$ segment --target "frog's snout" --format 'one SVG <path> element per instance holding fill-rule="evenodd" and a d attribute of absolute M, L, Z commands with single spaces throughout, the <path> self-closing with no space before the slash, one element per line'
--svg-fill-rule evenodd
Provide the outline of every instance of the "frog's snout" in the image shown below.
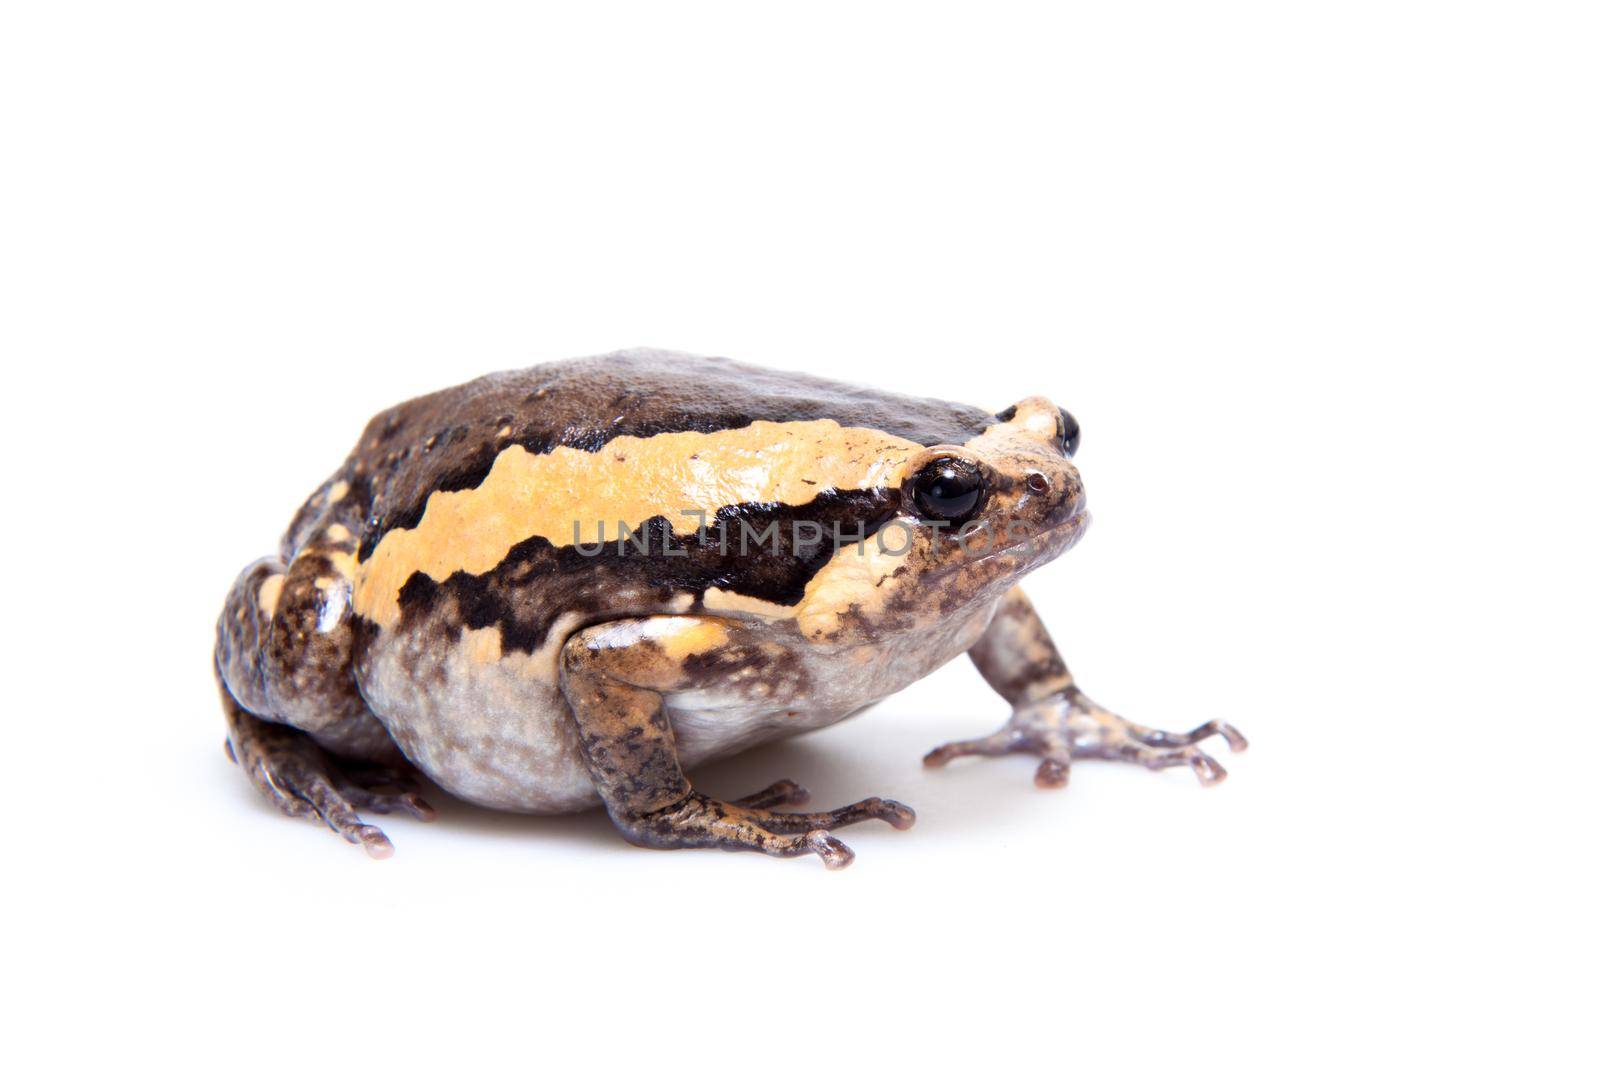
<path fill-rule="evenodd" d="M 1025 497 L 1037 511 L 1044 526 L 1051 527 L 1074 520 L 1086 512 L 1086 500 L 1081 477 L 1075 467 L 1069 463 L 1062 463 L 1057 470 L 1029 469 L 1022 480 Z"/>

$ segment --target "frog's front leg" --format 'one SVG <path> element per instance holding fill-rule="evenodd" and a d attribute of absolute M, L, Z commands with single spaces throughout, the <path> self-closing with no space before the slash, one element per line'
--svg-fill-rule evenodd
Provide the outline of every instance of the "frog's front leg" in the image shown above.
<path fill-rule="evenodd" d="M 1013 706 L 1012 716 L 1004 726 L 986 737 L 942 745 L 925 755 L 924 764 L 936 768 L 959 756 L 1027 752 L 1043 757 L 1034 779 L 1040 787 L 1064 787 L 1074 758 L 1097 758 L 1135 762 L 1153 770 L 1188 764 L 1206 786 L 1216 784 L 1227 776 L 1221 764 L 1196 746 L 1202 739 L 1221 735 L 1236 753 L 1248 747 L 1245 738 L 1229 724 L 1216 719 L 1188 732 L 1174 733 L 1143 727 L 1111 713 L 1088 698 L 1079 689 L 1026 595 L 1018 587 L 1007 592 L 991 624 L 969 653 L 984 679 Z"/>
<path fill-rule="evenodd" d="M 730 620 L 661 616 L 615 621 L 587 628 L 568 638 L 561 656 L 560 687 L 575 717 L 585 764 L 614 824 L 633 843 L 656 848 L 713 847 L 788 856 L 816 853 L 831 870 L 845 867 L 854 857 L 850 849 L 826 831 L 876 818 L 902 830 L 913 825 L 915 814 L 903 804 L 875 797 L 825 813 L 778 813 L 771 807 L 805 800 L 805 792 L 787 779 L 738 802 L 720 801 L 694 790 L 681 768 L 666 700 L 671 693 L 710 692 L 772 701 L 779 712 L 783 679 L 773 678 L 782 650 Z"/>

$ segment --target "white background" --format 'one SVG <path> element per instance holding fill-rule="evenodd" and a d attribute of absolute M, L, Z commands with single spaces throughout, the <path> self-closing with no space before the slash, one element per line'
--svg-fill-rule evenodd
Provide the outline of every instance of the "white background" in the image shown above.
<path fill-rule="evenodd" d="M 1309 1062 L 1474 1056 L 1593 1063 L 1596 698 L 1597 29 L 1588 4 L 1389 3 L 1044 5 L 532 5 L 15 3 L 0 18 L 6 590 L 7 1042 L 45 1059 L 86 1051 L 255 1061 L 598 1062 L 685 1054 L 699 1061 Z M 387 863 L 269 810 L 225 758 L 208 657 L 221 597 L 384 405 L 494 369 L 642 344 L 724 355 L 999 407 L 1042 391 L 1077 413 L 1094 527 L 1082 545 L 1027 584 L 1088 692 L 1131 719 L 1178 729 L 1224 715 L 1253 740 L 1222 787 L 1202 791 L 1190 773 L 1083 763 L 1064 794 L 1035 791 L 1027 757 L 921 770 L 929 746 L 994 728 L 1005 710 L 963 661 L 851 723 L 708 769 L 698 783 L 733 795 L 792 774 L 828 806 L 883 792 L 918 809 L 916 829 L 854 828 L 855 866 L 628 847 L 599 815 L 548 820 L 481 813 L 444 799 L 436 824 L 381 818 L 399 850 Z"/>

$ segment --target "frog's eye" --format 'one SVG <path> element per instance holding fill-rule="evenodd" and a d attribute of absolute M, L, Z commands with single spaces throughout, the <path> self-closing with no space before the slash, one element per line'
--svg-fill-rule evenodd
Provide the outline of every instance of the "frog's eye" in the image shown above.
<path fill-rule="evenodd" d="M 916 511 L 927 518 L 959 523 L 971 518 L 980 509 L 985 487 L 981 473 L 973 464 L 956 457 L 939 457 L 924 467 L 912 478 L 910 488 L 911 499 Z"/>
<path fill-rule="evenodd" d="M 1067 456 L 1074 456 L 1078 448 L 1080 436 L 1080 428 L 1076 419 L 1063 408 L 1058 408 L 1058 414 L 1060 429 L 1058 440 Z"/>

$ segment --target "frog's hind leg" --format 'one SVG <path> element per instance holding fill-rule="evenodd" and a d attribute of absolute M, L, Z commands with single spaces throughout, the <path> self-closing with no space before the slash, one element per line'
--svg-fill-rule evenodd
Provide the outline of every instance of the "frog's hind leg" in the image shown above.
<path fill-rule="evenodd" d="M 382 813 L 402 810 L 425 820 L 434 816 L 408 775 L 392 766 L 404 764 L 392 740 L 362 700 L 349 667 L 355 639 L 348 614 L 348 582 L 333 553 L 313 550 L 299 554 L 287 569 L 279 559 L 264 559 L 246 568 L 234 585 L 219 621 L 215 666 L 228 733 L 226 751 L 263 795 L 285 814 L 317 820 L 378 858 L 394 851 L 383 831 L 360 820 L 357 808 Z"/>
<path fill-rule="evenodd" d="M 374 764 L 342 763 L 302 731 L 256 717 L 242 707 L 221 684 L 221 693 L 229 734 L 224 748 L 229 758 L 242 767 L 258 790 L 284 814 L 320 821 L 349 842 L 361 844 L 374 858 L 385 858 L 393 853 L 393 846 L 382 830 L 361 820 L 357 808 L 382 813 L 405 811 L 425 821 L 434 818 L 433 810 L 417 792 L 415 783 L 403 772 Z"/>
<path fill-rule="evenodd" d="M 663 616 L 615 621 L 588 628 L 568 638 L 561 656 L 561 687 L 576 721 L 585 763 L 614 824 L 632 843 L 659 848 L 709 847 L 763 852 L 775 856 L 818 855 L 831 870 L 847 866 L 853 858 L 851 850 L 827 831 L 877 818 L 899 829 L 909 828 L 916 818 L 909 807 L 876 797 L 828 812 L 806 813 L 774 812 L 772 807 L 806 800 L 805 790 L 786 779 L 738 802 L 723 802 L 695 791 L 681 769 L 664 693 L 740 685 L 740 678 L 761 678 L 769 686 L 775 651 L 731 621 L 677 616 Z M 765 695 L 781 707 L 782 693 Z"/>

